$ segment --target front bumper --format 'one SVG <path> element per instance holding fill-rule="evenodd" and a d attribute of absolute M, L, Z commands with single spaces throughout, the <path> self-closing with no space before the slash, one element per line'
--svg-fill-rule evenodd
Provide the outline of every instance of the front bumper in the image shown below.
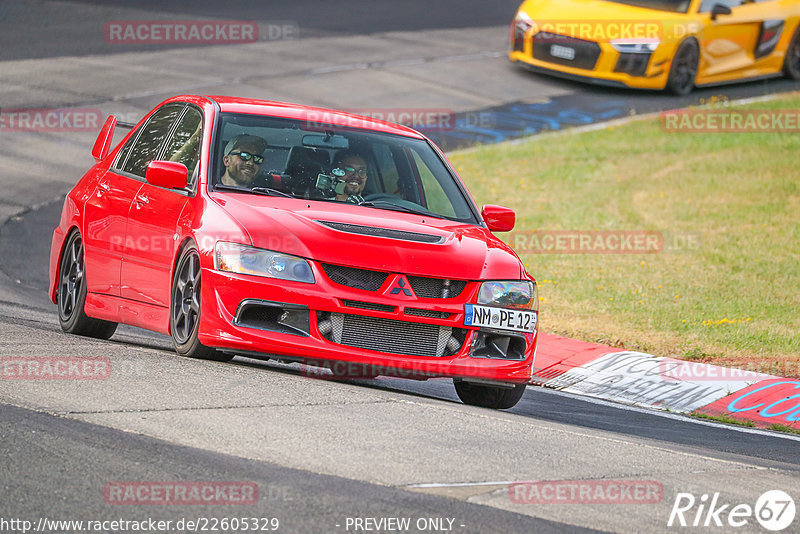
<path fill-rule="evenodd" d="M 666 86 L 670 62 L 670 57 L 659 48 L 651 55 L 622 54 L 607 43 L 591 43 L 598 49 L 596 61 L 587 60 L 581 69 L 570 65 L 568 60 L 561 61 L 557 58 L 548 58 L 546 53 L 540 49 L 534 55 L 533 39 L 529 38 L 517 44 L 518 50 L 509 50 L 509 59 L 513 62 L 533 71 L 582 82 L 606 86 L 661 90 Z"/>
<path fill-rule="evenodd" d="M 470 281 L 456 298 L 430 298 L 396 299 L 377 291 L 368 291 L 344 286 L 329 279 L 318 264 L 313 263 L 316 284 L 291 282 L 206 269 L 202 271 L 202 311 L 199 339 L 205 345 L 238 353 L 269 357 L 278 356 L 312 363 L 345 362 L 374 370 L 375 374 L 420 379 L 435 377 L 471 378 L 502 382 L 525 383 L 530 379 L 538 332 L 514 335 L 510 344 L 494 343 L 507 333 L 464 326 L 464 302 L 473 302 L 479 283 Z M 337 338 L 329 323 L 333 316 L 350 326 L 350 340 L 340 330 Z M 437 339 L 429 340 L 431 349 L 425 351 L 425 335 L 444 333 L 437 346 Z M 427 317 L 419 316 L 420 310 L 428 310 Z"/>

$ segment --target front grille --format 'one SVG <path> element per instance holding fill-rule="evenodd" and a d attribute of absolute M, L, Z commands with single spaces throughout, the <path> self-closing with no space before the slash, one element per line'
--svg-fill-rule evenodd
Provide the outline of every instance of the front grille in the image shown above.
<path fill-rule="evenodd" d="M 589 70 L 593 70 L 601 52 L 601 47 L 597 43 L 566 36 L 544 32 L 540 32 L 533 36 L 532 45 L 533 57 L 542 61 Z M 559 46 L 574 50 L 574 58 L 570 59 L 552 54 L 553 46 Z"/>
<path fill-rule="evenodd" d="M 383 228 L 320 220 L 318 222 L 333 229 L 345 232 L 357 234 L 389 238 L 393 239 L 427 243 L 440 243 L 444 238 L 434 235 Z"/>
<path fill-rule="evenodd" d="M 462 329 L 436 325 L 337 313 L 318 312 L 319 330 L 326 339 L 335 343 L 352 347 L 399 355 L 416 356 L 432 356 L 439 357 L 453 355 L 460 349 L 466 336 Z"/>
<path fill-rule="evenodd" d="M 395 306 L 381 304 L 368 302 L 345 299 L 343 299 L 342 302 L 345 306 L 350 307 L 369 310 L 387 312 L 394 312 L 396 308 Z"/>
<path fill-rule="evenodd" d="M 466 282 L 458 280 L 450 280 L 413 276 L 407 276 L 409 282 L 417 296 L 423 298 L 456 298 L 466 286 Z"/>
<path fill-rule="evenodd" d="M 651 54 L 643 53 L 620 53 L 614 72 L 620 72 L 629 74 L 633 76 L 644 76 L 651 56 Z"/>
<path fill-rule="evenodd" d="M 387 279 L 389 273 L 328 264 L 322 264 L 322 268 L 330 279 L 337 284 L 373 292 L 378 290 Z M 409 282 L 417 296 L 421 298 L 456 298 L 466 286 L 467 282 L 460 280 L 452 280 L 414 276 L 406 276 Z"/>
<path fill-rule="evenodd" d="M 431 310 L 417 308 L 413 308 L 405 307 L 404 313 L 408 315 L 424 317 L 430 318 L 445 319 L 449 318 L 451 314 L 446 312 L 433 311 Z"/>
<path fill-rule="evenodd" d="M 329 264 L 322 264 L 323 269 L 328 277 L 334 282 L 345 286 L 368 291 L 377 291 L 385 281 L 388 276 L 388 273 Z"/>

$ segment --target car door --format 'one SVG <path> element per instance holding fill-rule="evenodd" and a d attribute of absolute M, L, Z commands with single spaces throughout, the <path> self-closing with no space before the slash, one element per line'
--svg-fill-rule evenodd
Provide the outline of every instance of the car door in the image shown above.
<path fill-rule="evenodd" d="M 755 66 L 756 62 L 770 53 L 770 42 L 776 30 L 781 31 L 775 24 L 782 25 L 780 21 L 765 20 L 765 5 L 772 2 L 760 3 L 738 0 L 703 0 L 700 7 L 700 13 L 710 13 L 715 5 L 723 5 L 731 9 L 731 14 L 721 14 L 709 23 L 700 36 L 701 60 L 697 82 L 701 84 L 755 76 L 760 74 Z"/>
<path fill-rule="evenodd" d="M 122 265 L 122 297 L 157 306 L 168 306 L 170 301 L 171 275 L 172 264 L 179 245 L 177 228 L 179 218 L 187 205 L 196 179 L 202 141 L 202 112 L 196 107 L 188 105 L 179 119 L 158 159 L 177 161 L 186 165 L 190 178 L 189 188 L 178 190 L 166 189 L 145 182 L 134 197 L 128 218 L 127 235 L 127 245 Z"/>
<path fill-rule="evenodd" d="M 131 136 L 108 171 L 99 179 L 95 191 L 85 205 L 85 216 L 84 241 L 87 288 L 88 292 L 120 296 L 120 281 L 121 265 L 125 250 L 125 239 L 128 215 L 132 201 L 143 185 L 143 175 L 137 174 L 142 162 L 153 155 L 160 147 L 166 134 L 183 109 L 183 105 L 166 105 L 154 113 L 142 127 Z"/>

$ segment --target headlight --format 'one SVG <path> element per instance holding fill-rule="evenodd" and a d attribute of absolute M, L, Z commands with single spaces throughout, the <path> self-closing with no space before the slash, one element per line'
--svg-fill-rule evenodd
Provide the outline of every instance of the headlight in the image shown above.
<path fill-rule="evenodd" d="M 536 309 L 537 303 L 537 291 L 535 283 L 528 281 L 489 281 L 482 283 L 478 293 L 477 304 L 482 305 L 497 307 L 520 309 Z"/>
<path fill-rule="evenodd" d="M 523 11 L 518 11 L 515 18 L 514 23 L 515 26 L 522 31 L 525 32 L 529 30 L 533 27 L 535 23 L 533 19 L 529 15 Z"/>
<path fill-rule="evenodd" d="M 660 43 L 658 39 L 614 39 L 610 41 L 611 46 L 621 53 L 634 53 L 649 54 L 656 50 Z"/>
<path fill-rule="evenodd" d="M 314 283 L 315 281 L 310 265 L 305 259 L 294 256 L 239 244 L 222 242 L 217 242 L 215 249 L 215 269 L 222 271 L 260 276 L 307 283 Z"/>

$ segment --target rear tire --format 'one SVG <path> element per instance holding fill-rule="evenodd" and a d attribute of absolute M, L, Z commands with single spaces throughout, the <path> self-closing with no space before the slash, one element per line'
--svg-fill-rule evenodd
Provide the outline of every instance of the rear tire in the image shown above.
<path fill-rule="evenodd" d="M 786 77 L 796 80 L 800 80 L 800 27 L 795 32 L 787 50 L 784 62 L 783 71 Z"/>
<path fill-rule="evenodd" d="M 195 245 L 191 243 L 183 250 L 174 273 L 171 294 L 170 317 L 170 332 L 176 352 L 182 356 L 194 358 L 218 361 L 230 361 L 234 355 L 217 351 L 216 349 L 203 345 L 199 340 L 199 328 L 201 313 L 201 274 L 199 253 Z"/>
<path fill-rule="evenodd" d="M 694 89 L 699 61 L 699 47 L 697 43 L 694 39 L 687 39 L 679 45 L 674 55 L 667 81 L 666 87 L 669 91 L 678 96 L 684 96 L 689 94 Z"/>
<path fill-rule="evenodd" d="M 498 386 L 494 386 L 475 384 L 459 380 L 454 380 L 454 386 L 459 397 L 463 403 L 470 405 L 478 406 L 495 409 L 506 409 L 511 408 L 517 404 L 522 397 L 526 388 L 526 384 L 518 384 L 513 387 L 509 388 Z"/>
<path fill-rule="evenodd" d="M 84 310 L 87 293 L 84 256 L 81 235 L 76 229 L 69 236 L 66 244 L 61 254 L 57 295 L 57 302 L 59 314 L 59 322 L 62 330 L 68 333 L 102 339 L 109 339 L 114 333 L 117 327 L 117 323 L 88 317 Z"/>

